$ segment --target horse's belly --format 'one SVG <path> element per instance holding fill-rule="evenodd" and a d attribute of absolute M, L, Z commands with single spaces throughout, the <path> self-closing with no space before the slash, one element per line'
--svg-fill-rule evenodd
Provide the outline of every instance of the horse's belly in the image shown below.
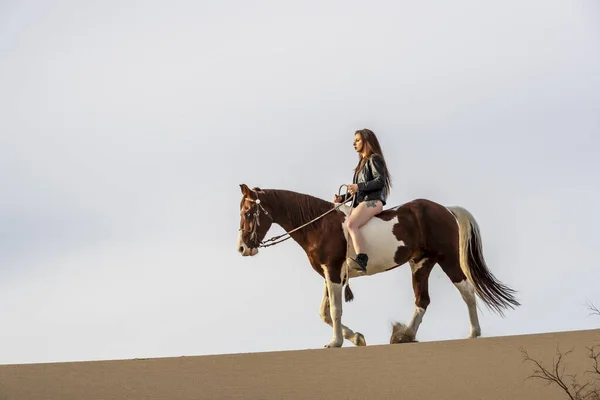
<path fill-rule="evenodd" d="M 396 222 L 395 220 L 389 221 L 384 221 L 380 219 L 374 218 L 361 228 L 361 231 L 365 246 L 365 251 L 369 257 L 367 269 L 367 275 L 371 275 L 385 271 L 397 265 L 394 259 L 395 254 L 400 246 L 404 246 L 404 243 L 393 235 L 393 227 Z M 356 255 L 352 246 L 351 245 L 351 256 Z"/>

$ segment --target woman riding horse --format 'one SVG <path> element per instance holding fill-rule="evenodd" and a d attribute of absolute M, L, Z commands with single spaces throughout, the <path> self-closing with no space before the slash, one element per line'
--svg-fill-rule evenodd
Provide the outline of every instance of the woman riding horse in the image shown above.
<path fill-rule="evenodd" d="M 362 129 L 355 132 L 353 147 L 359 155 L 359 160 L 354 172 L 353 183 L 347 187 L 349 193 L 344 196 L 335 195 L 334 202 L 338 203 L 347 201 L 351 195 L 355 195 L 352 205 L 353 209 L 347 224 L 347 228 L 357 254 L 355 259 L 348 257 L 348 262 L 366 272 L 368 261 L 368 255 L 363 252 L 364 247 L 360 228 L 374 216 L 382 211 L 390 191 L 391 185 L 391 178 L 378 140 L 374 132 L 368 129 Z"/>

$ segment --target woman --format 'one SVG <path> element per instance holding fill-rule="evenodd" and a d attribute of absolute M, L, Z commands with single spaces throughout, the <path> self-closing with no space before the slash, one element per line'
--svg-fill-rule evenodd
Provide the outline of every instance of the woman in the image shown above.
<path fill-rule="evenodd" d="M 363 238 L 359 229 L 374 216 L 382 211 L 390 191 L 391 185 L 391 178 L 378 140 L 375 134 L 369 129 L 363 129 L 355 132 L 353 148 L 359 155 L 359 161 L 355 169 L 353 184 L 348 185 L 348 192 L 355 195 L 352 205 L 353 209 L 347 224 L 347 228 L 352 240 L 357 255 L 355 260 L 349 257 L 347 261 L 366 272 L 368 261 L 368 255 L 363 252 Z M 333 201 L 339 203 L 345 201 L 349 196 L 340 196 L 336 194 Z"/>

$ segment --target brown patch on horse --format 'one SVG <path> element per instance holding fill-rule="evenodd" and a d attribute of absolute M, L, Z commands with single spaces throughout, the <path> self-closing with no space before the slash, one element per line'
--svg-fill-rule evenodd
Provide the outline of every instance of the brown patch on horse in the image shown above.
<path fill-rule="evenodd" d="M 290 235 L 305 251 L 314 270 L 324 277 L 322 266 L 326 266 L 332 282 L 342 284 L 341 273 L 346 257 L 347 242 L 343 233 L 343 222 L 346 217 L 343 212 L 335 210 Z M 264 199 L 264 204 L 272 208 L 272 215 L 276 222 L 287 232 L 305 224 L 329 211 L 334 207 L 332 203 L 312 196 L 288 190 L 276 190 L 266 189 L 259 192 L 260 197 Z M 346 298 L 351 300 L 353 296 L 351 291 L 346 291 Z"/>
<path fill-rule="evenodd" d="M 390 221 L 397 217 L 397 208 L 392 208 L 390 209 L 385 209 L 373 217 L 381 219 L 385 221 Z"/>
<path fill-rule="evenodd" d="M 258 189 L 260 194 L 265 198 L 266 203 L 270 205 L 277 204 L 283 205 L 277 211 L 285 214 L 281 216 L 287 217 L 288 222 L 295 227 L 302 225 L 332 209 L 332 203 L 312 196 L 288 190 L 276 190 L 268 189 L 262 190 Z M 331 224 L 331 215 L 339 214 L 340 227 L 345 215 L 340 211 L 332 213 L 305 227 L 301 231 L 323 229 L 328 229 Z"/>
<path fill-rule="evenodd" d="M 410 264 L 412 272 L 412 282 L 415 299 L 415 305 L 426 310 L 430 302 L 429 294 L 428 287 L 429 276 L 437 261 L 426 258 L 418 263 L 411 261 Z"/>
<path fill-rule="evenodd" d="M 392 212 L 398 221 L 393 225 L 392 232 L 398 241 L 405 244 L 398 247 L 394 256 L 394 262 L 401 266 L 421 253 L 422 241 L 418 223 L 416 204 L 410 204 L 394 210 L 387 210 L 388 214 L 383 217 L 389 220 L 393 219 L 389 217 Z"/>

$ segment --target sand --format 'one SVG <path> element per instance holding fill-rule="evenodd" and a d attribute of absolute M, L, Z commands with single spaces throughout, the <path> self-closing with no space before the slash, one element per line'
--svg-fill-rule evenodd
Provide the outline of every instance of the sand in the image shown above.
<path fill-rule="evenodd" d="M 519 347 L 526 348 L 532 357 L 550 364 L 558 344 L 561 350 L 575 349 L 565 360 L 566 373 L 581 373 L 592 366 L 584 346 L 600 343 L 600 329 L 528 335 L 358 347 L 346 343 L 344 348 L 243 354 L 104 361 L 11 365 L 0 365 L 0 400 L 24 400 L 33 399 L 56 400 L 120 400 L 274 399 L 478 399 L 565 399 L 565 395 L 556 388 L 535 380 L 525 380 L 534 367 L 523 362 Z"/>

